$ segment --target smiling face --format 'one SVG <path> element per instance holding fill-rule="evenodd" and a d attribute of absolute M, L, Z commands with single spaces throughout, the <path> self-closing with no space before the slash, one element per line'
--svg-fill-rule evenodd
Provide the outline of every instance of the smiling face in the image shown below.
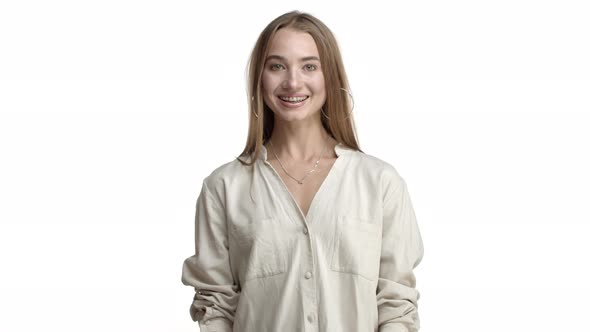
<path fill-rule="evenodd" d="M 313 116 L 324 105 L 326 98 L 325 84 L 320 61 L 318 50 L 314 40 L 310 34 L 288 28 L 282 28 L 277 31 L 270 43 L 262 77 L 262 86 L 264 102 L 271 108 L 275 115 L 286 121 L 300 120 Z"/>

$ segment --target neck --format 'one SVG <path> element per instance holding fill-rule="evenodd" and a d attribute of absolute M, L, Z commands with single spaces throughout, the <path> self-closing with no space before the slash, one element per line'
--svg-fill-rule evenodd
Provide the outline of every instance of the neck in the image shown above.
<path fill-rule="evenodd" d="M 274 148 L 274 151 L 281 160 L 291 160 L 305 162 L 311 162 L 317 160 L 324 149 L 324 157 L 335 157 L 333 149 L 334 141 L 323 127 L 318 121 L 316 126 L 308 124 L 302 125 L 293 124 L 286 126 L 275 123 L 273 133 L 270 138 L 272 146 L 268 142 L 267 147 Z M 268 157 L 275 155 L 271 153 Z"/>

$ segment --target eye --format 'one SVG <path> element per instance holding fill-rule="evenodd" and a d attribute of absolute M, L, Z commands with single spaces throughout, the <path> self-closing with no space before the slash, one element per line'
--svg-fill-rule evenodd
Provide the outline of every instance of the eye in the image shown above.
<path fill-rule="evenodd" d="M 282 67 L 284 67 L 280 64 L 271 64 L 270 69 L 273 70 L 277 70 L 281 68 Z"/>
<path fill-rule="evenodd" d="M 309 71 L 312 71 L 317 69 L 317 66 L 312 64 L 309 64 L 304 67 Z"/>

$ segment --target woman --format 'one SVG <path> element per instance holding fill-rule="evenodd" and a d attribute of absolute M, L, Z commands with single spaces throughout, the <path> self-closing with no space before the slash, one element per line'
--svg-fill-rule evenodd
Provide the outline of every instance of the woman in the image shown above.
<path fill-rule="evenodd" d="M 275 332 L 280 331 L 381 331 L 415 331 L 419 330 L 418 297 L 413 270 L 422 259 L 423 245 L 405 181 L 390 164 L 360 151 L 353 130 L 351 95 L 338 47 L 333 34 L 321 21 L 309 14 L 293 11 L 276 18 L 261 33 L 251 55 L 249 67 L 250 126 L 246 147 L 238 158 L 217 168 L 204 179 L 196 208 L 196 253 L 184 261 L 181 281 L 197 290 L 190 311 L 193 321 L 199 321 L 201 331 Z"/>

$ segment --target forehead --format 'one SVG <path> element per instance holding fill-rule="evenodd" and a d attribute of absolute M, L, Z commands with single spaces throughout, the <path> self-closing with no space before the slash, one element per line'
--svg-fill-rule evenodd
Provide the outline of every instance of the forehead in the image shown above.
<path fill-rule="evenodd" d="M 296 58 L 308 56 L 318 56 L 319 54 L 316 44 L 313 38 L 309 33 L 288 28 L 278 29 L 269 45 L 269 54 L 274 54 L 286 57 L 296 57 Z"/>

